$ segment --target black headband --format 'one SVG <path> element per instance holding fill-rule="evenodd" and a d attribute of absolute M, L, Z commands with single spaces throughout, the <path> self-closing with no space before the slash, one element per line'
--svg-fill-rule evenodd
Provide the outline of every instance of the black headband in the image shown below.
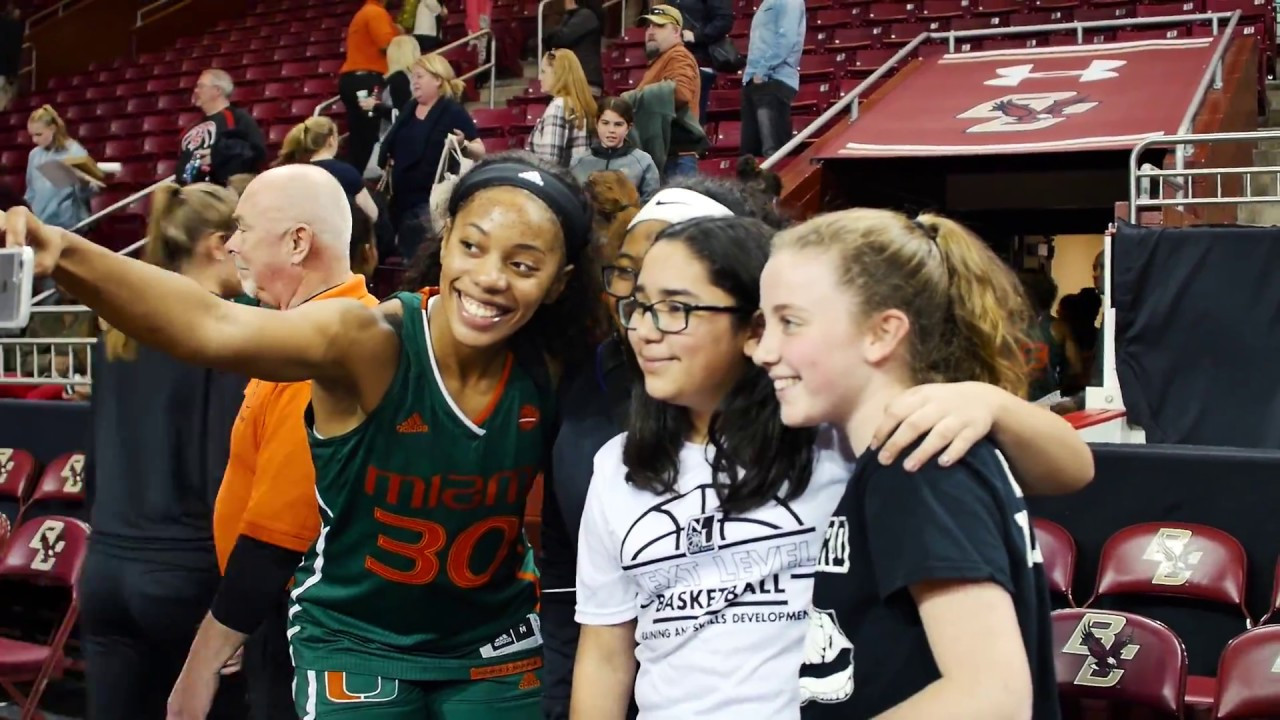
<path fill-rule="evenodd" d="M 591 212 L 584 195 L 577 189 L 559 177 L 526 163 L 512 160 L 496 162 L 476 167 L 462 176 L 450 198 L 448 210 L 451 217 L 456 217 L 458 210 L 467 200 L 481 190 L 499 186 L 509 186 L 524 189 L 537 197 L 550 208 L 559 220 L 565 240 L 568 263 L 573 263 L 587 246 L 592 226 Z"/>

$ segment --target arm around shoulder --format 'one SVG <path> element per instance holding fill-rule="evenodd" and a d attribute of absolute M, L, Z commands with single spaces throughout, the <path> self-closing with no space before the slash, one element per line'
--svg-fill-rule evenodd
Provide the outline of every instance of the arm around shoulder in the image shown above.
<path fill-rule="evenodd" d="M 1013 467 L 1015 477 L 1028 495 L 1064 494 L 1079 490 L 1092 481 L 1094 474 L 1094 462 L 1091 449 L 1069 422 L 1048 409 L 1035 405 L 994 387 L 1001 395 L 992 429 L 993 436 Z"/>

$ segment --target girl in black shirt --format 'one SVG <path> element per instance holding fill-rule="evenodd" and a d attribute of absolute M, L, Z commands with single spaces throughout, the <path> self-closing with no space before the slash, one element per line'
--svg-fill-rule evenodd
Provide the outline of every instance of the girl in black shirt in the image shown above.
<path fill-rule="evenodd" d="M 931 214 L 912 219 L 891 211 L 857 209 L 822 216 L 777 236 L 760 285 L 766 328 L 753 357 L 772 377 L 784 424 L 791 426 L 836 425 L 859 456 L 858 466 L 830 522 L 818 563 L 801 682 L 804 718 L 956 718 L 1057 720 L 1058 712 L 1047 595 L 1041 557 L 1019 487 L 998 448 L 985 438 L 961 458 L 949 451 L 912 472 L 902 456 L 886 464 L 870 454 L 888 405 L 918 384 L 977 380 L 1019 395 L 1026 387 L 1022 329 L 1027 326 L 1027 308 L 1015 276 L 982 242 L 957 223 Z"/>

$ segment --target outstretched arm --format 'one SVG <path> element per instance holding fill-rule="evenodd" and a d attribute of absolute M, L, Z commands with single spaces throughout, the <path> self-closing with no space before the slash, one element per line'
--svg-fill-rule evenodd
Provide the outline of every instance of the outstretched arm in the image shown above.
<path fill-rule="evenodd" d="M 237 372 L 270 381 L 290 382 L 314 379 L 332 387 L 358 386 L 356 370 L 384 355 L 395 359 L 395 334 L 379 312 L 352 300 L 327 300 L 284 311 L 266 310 L 224 301 L 183 276 L 109 251 L 71 232 L 41 224 L 26 208 L 14 208 L 4 214 L 3 228 L 7 246 L 28 244 L 37 251 L 36 274 L 50 274 L 115 328 L 188 362 Z M 393 374 L 395 360 L 388 360 Z"/>
<path fill-rule="evenodd" d="M 904 464 L 908 471 L 914 471 L 936 455 L 943 466 L 950 465 L 965 455 L 975 442 L 990 434 L 1005 454 L 1025 492 L 1030 495 L 1048 495 L 1075 492 L 1093 479 L 1094 467 L 1091 450 L 1069 423 L 1049 410 L 1034 405 L 992 385 L 976 382 L 959 383 L 919 385 L 900 395 L 886 408 L 885 417 L 874 434 L 871 447 L 880 449 L 880 461 L 886 465 L 918 439 L 925 438 Z"/>

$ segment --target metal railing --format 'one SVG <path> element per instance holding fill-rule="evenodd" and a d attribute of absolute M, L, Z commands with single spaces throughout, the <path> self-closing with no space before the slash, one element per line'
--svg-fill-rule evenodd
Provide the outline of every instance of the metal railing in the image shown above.
<path fill-rule="evenodd" d="M 486 35 L 490 38 L 489 51 L 489 62 L 481 65 L 477 68 L 457 78 L 465 81 L 485 70 L 489 70 L 489 108 L 495 107 L 496 79 L 496 39 L 491 29 L 483 29 L 479 31 L 434 50 L 427 54 L 440 54 Z M 313 111 L 312 116 L 319 116 L 342 100 L 340 95 L 335 95 L 319 103 Z"/>
<path fill-rule="evenodd" d="M 946 40 L 949 52 L 954 52 L 957 40 L 988 37 L 1050 33 L 1061 33 L 1067 30 L 1074 30 L 1078 44 L 1084 44 L 1084 34 L 1087 30 L 1167 25 L 1183 25 L 1199 22 L 1211 22 L 1213 34 L 1218 37 L 1220 21 L 1228 21 L 1212 60 L 1183 118 L 1184 127 L 1193 120 L 1203 102 L 1211 82 L 1221 88 L 1222 76 L 1222 61 L 1233 31 L 1243 13 L 1238 11 L 1160 17 L 1078 22 L 988 29 L 921 33 L 872 74 L 762 163 L 761 167 L 767 169 L 773 167 L 851 105 L 850 123 L 857 119 L 857 99 L 878 80 L 887 74 L 899 63 L 911 57 L 921 44 L 934 40 Z"/>
<path fill-rule="evenodd" d="M 552 0 L 542 0 L 537 7 L 536 16 L 537 51 L 536 62 L 541 63 L 544 52 L 544 9 Z M 626 0 L 610 0 L 602 5 L 602 9 L 606 9 L 615 5 L 620 5 L 620 28 L 619 37 L 626 31 L 626 12 L 627 4 Z"/>
<path fill-rule="evenodd" d="M 23 75 L 27 75 L 28 79 L 27 92 L 34 92 L 36 88 L 37 78 L 37 49 L 31 42 L 24 42 L 22 46 L 23 51 L 29 50 L 30 62 L 19 70 L 18 76 L 19 82 Z"/>
<path fill-rule="evenodd" d="M 87 0 L 62 0 L 55 5 L 46 8 L 34 14 L 26 20 L 25 32 L 29 33 L 34 28 L 38 26 L 47 20 L 62 16 L 74 6 L 87 2 Z"/>
<path fill-rule="evenodd" d="M 1163 145 L 1172 149 L 1192 148 L 1196 145 L 1231 142 L 1280 141 L 1280 130 L 1227 133 L 1188 134 L 1150 138 L 1142 141 L 1131 151 L 1129 167 L 1129 206 L 1130 222 L 1138 223 L 1141 208 L 1159 208 L 1175 206 L 1216 205 L 1275 203 L 1280 201 L 1280 166 L 1260 166 L 1213 168 L 1178 168 L 1170 170 L 1159 169 L 1141 164 L 1140 157 L 1146 151 Z M 1240 195 L 1224 194 L 1222 180 L 1227 177 L 1242 177 L 1243 191 Z M 1214 195 L 1196 197 L 1193 179 L 1211 177 Z M 1275 185 L 1268 194 L 1254 194 L 1255 179 L 1261 176 Z M 1174 185 L 1177 194 L 1175 198 L 1164 198 L 1164 188 L 1167 183 Z M 1150 180 L 1151 191 L 1147 193 L 1140 192 L 1145 180 Z"/>
<path fill-rule="evenodd" d="M 78 232 L 111 214 L 143 199 L 153 193 L 161 186 L 174 181 L 175 176 L 170 175 L 116 202 L 73 226 L 70 230 L 74 232 Z M 119 251 L 119 254 L 128 255 L 134 253 L 146 243 L 145 239 L 136 242 Z M 52 296 L 57 291 L 50 289 L 33 296 L 32 301 L 33 305 L 40 303 Z"/>
<path fill-rule="evenodd" d="M 38 385 L 59 384 L 79 386 L 88 386 L 92 384 L 92 348 L 97 342 L 97 338 L 0 338 L 0 368 L 4 368 L 6 373 L 0 380 L 1 385 Z M 83 362 L 77 360 L 77 353 L 84 356 Z M 61 312 L 62 308 L 50 308 Z M 58 363 L 59 358 L 63 359 L 63 363 Z"/>
<path fill-rule="evenodd" d="M 192 0 L 158 0 L 142 7 L 138 10 L 135 24 L 135 28 L 141 27 L 146 23 L 151 22 L 180 9 L 189 4 Z"/>

